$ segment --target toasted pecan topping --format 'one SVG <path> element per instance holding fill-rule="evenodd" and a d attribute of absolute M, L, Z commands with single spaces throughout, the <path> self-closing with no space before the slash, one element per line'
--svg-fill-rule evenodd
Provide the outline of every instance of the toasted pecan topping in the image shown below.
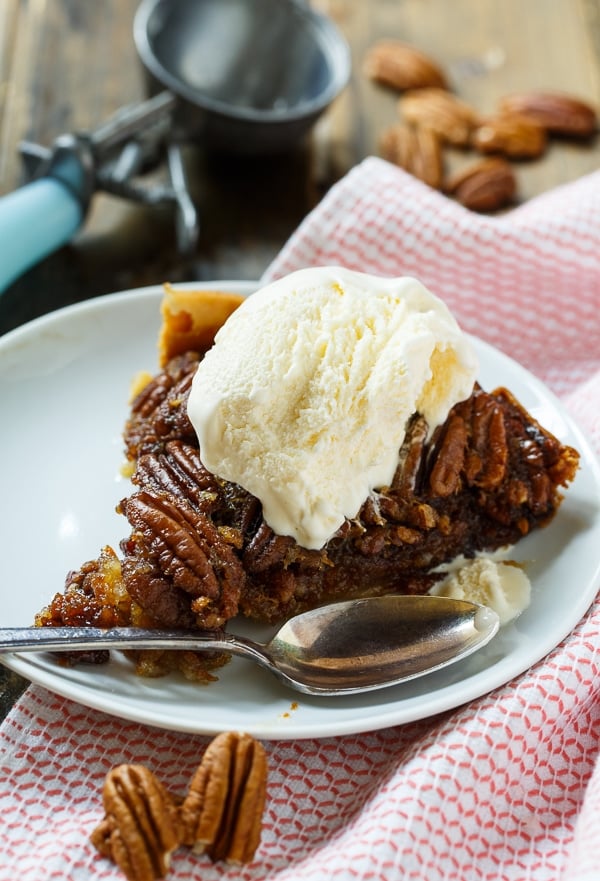
<path fill-rule="evenodd" d="M 179 498 L 184 498 L 198 511 L 210 513 L 215 506 L 218 496 L 218 483 L 215 477 L 205 469 L 200 460 L 198 447 L 175 440 L 166 442 L 164 451 L 144 454 L 139 458 L 133 478 L 133 483 L 160 493 L 167 493 Z"/>
<path fill-rule="evenodd" d="M 461 474 L 464 465 L 468 439 L 467 427 L 464 419 L 453 413 L 446 422 L 438 454 L 430 476 L 430 485 L 434 496 L 443 498 L 457 492 L 460 487 Z"/>
<path fill-rule="evenodd" d="M 165 493 L 143 490 L 122 501 L 121 506 L 134 531 L 140 534 L 144 541 L 148 555 L 166 580 L 198 600 L 191 603 L 191 610 L 198 613 L 198 625 L 210 629 L 222 626 L 224 622 L 235 614 L 240 591 L 244 580 L 244 572 L 239 560 L 212 521 L 202 513 L 195 511 L 187 501 Z"/>
<path fill-rule="evenodd" d="M 160 451 L 168 441 L 173 438 L 194 443 L 196 439 L 195 432 L 187 416 L 187 401 L 193 377 L 199 362 L 199 353 L 189 352 L 173 359 L 160 374 L 146 384 L 132 402 L 130 416 L 125 426 L 124 437 L 126 454 L 130 460 L 135 460 L 144 453 Z"/>

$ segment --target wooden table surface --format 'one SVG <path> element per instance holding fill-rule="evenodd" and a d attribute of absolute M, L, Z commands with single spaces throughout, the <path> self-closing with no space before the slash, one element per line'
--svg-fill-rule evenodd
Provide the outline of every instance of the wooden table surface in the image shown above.
<path fill-rule="evenodd" d="M 167 208 L 146 208 L 97 193 L 83 227 L 71 243 L 36 266 L 0 296 L 0 334 L 56 308 L 105 293 L 170 280 L 258 278 L 304 216 L 331 185 L 365 157 L 377 153 L 381 132 L 397 118 L 396 95 L 366 80 L 362 68 L 365 52 L 381 37 L 396 37 L 425 51 L 448 72 L 454 92 L 483 113 L 491 113 L 500 97 L 512 91 L 537 88 L 566 91 L 600 107 L 600 0 L 315 0 L 312 5 L 335 20 L 350 44 L 353 68 L 350 84 L 318 124 L 308 142 L 286 156 L 246 159 L 208 155 L 198 144 L 186 149 L 186 164 L 203 226 L 196 251 L 184 260 L 177 252 L 172 211 Z M 2 0 L 0 7 L 0 193 L 9 193 L 24 181 L 17 145 L 23 138 L 49 146 L 62 132 L 93 129 L 121 106 L 144 98 L 143 78 L 132 37 L 132 23 L 138 0 Z M 586 145 L 555 141 L 542 159 L 515 165 L 521 201 L 599 168 L 600 146 L 597 139 Z M 26 682 L 5 671 L 0 673 L 0 712 L 4 714 Z M 447 157 L 451 167 L 466 160 L 458 154 Z"/>

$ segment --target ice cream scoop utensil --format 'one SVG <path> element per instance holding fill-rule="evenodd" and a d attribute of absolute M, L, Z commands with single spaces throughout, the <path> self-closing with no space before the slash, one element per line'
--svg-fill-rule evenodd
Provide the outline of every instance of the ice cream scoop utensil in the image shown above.
<path fill-rule="evenodd" d="M 199 218 L 187 186 L 181 146 L 190 142 L 218 152 L 266 154 L 294 149 L 350 79 L 351 61 L 348 44 L 331 20 L 303 0 L 142 0 L 135 15 L 133 37 L 148 81 L 149 101 L 123 107 L 96 131 L 64 133 L 49 147 L 25 141 L 20 147 L 30 182 L 0 200 L 0 293 L 24 271 L 71 239 L 84 222 L 93 193 L 100 190 L 147 205 L 173 204 L 176 208 L 177 240 L 181 253 L 193 253 L 199 233 Z M 144 173 L 160 165 L 167 158 L 168 181 L 163 184 Z"/>
<path fill-rule="evenodd" d="M 0 651 L 66 651 L 114 649 L 220 650 L 248 658 L 267 668 L 284 683 L 301 692 L 318 695 L 342 695 L 379 689 L 407 681 L 442 668 L 463 658 L 485 645 L 497 633 L 499 622 L 497 614 L 487 607 L 445 597 L 393 595 L 352 600 L 330 604 L 293 617 L 264 645 L 227 632 L 172 631 L 125 628 L 104 629 L 87 627 L 0 628 Z"/>

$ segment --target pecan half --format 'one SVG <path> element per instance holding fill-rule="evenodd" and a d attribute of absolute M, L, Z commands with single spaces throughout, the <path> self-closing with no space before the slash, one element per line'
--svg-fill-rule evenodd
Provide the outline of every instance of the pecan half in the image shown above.
<path fill-rule="evenodd" d="M 433 467 L 430 476 L 430 486 L 434 495 L 442 498 L 455 493 L 460 489 L 461 475 L 464 466 L 468 440 L 467 428 L 464 420 L 453 411 L 443 427 L 443 433 L 437 450 Z"/>
<path fill-rule="evenodd" d="M 422 127 L 414 128 L 398 124 L 387 129 L 383 134 L 380 141 L 380 149 L 383 157 L 407 171 L 433 188 L 441 188 L 443 170 L 440 141 L 435 132 L 430 129 Z"/>
<path fill-rule="evenodd" d="M 424 53 L 411 46 L 397 40 L 382 40 L 372 46 L 365 57 L 364 66 L 364 71 L 367 76 L 377 82 L 400 91 L 423 88 L 433 86 L 441 88 L 447 88 L 446 77 L 439 66 Z"/>
<path fill-rule="evenodd" d="M 160 450 L 166 442 L 172 438 L 182 439 L 194 444 L 197 437 L 187 417 L 186 403 L 193 377 L 198 365 L 198 353 L 189 352 L 184 355 L 174 358 L 163 372 L 147 383 L 132 403 L 130 417 L 127 421 L 124 432 L 125 449 L 128 459 L 133 460 L 144 453 Z"/>
<path fill-rule="evenodd" d="M 578 98 L 558 92 L 536 91 L 529 91 L 510 95 L 502 99 L 499 106 L 501 112 L 523 115 L 535 121 L 551 133 L 563 136 L 582 138 L 588 138 L 596 132 L 598 125 L 597 114 L 593 107 Z"/>
<path fill-rule="evenodd" d="M 198 852 L 206 852 L 213 861 L 222 860 L 237 864 L 251 862 L 260 841 L 267 780 L 267 763 L 264 747 L 246 733 L 226 732 L 216 737 L 208 746 L 180 809 L 184 842 Z"/>
<path fill-rule="evenodd" d="M 453 196 L 463 205 L 473 211 L 488 212 L 504 207 L 513 201 L 516 191 L 516 180 L 513 169 L 507 161 L 498 157 L 491 157 L 472 164 L 452 177 L 446 182 L 445 189 L 448 194 Z"/>
<path fill-rule="evenodd" d="M 147 453 L 139 457 L 135 474 L 132 479 L 134 484 L 157 492 L 166 492 L 178 498 L 185 498 L 195 510 L 208 514 L 213 510 L 218 500 L 219 487 L 216 478 L 205 469 L 201 461 L 198 448 L 177 440 L 166 442 L 163 453 Z"/>
<path fill-rule="evenodd" d="M 404 498 L 417 495 L 419 491 L 425 451 L 429 428 L 426 420 L 420 414 L 416 414 L 411 419 L 407 427 L 405 438 L 399 452 L 399 464 L 392 483 L 394 494 Z"/>
<path fill-rule="evenodd" d="M 119 765 L 106 776 L 103 793 L 105 817 L 98 827 L 92 832 L 91 841 L 101 854 L 112 859 L 119 867 L 130 881 L 153 881 L 164 877 L 169 867 L 170 856 L 180 843 L 177 827 L 177 809 L 171 797 L 150 770 L 142 765 Z"/>
<path fill-rule="evenodd" d="M 471 447 L 469 451 L 466 475 L 469 483 L 490 491 L 501 485 L 506 476 L 509 456 L 506 427 L 502 408 L 493 396 L 476 393 L 473 397 L 471 403 Z"/>
<path fill-rule="evenodd" d="M 402 97 L 399 102 L 399 109 L 405 121 L 415 126 L 431 130 L 444 142 L 463 147 L 470 143 L 472 133 L 479 123 L 479 116 L 469 105 L 457 98 L 449 92 L 439 88 L 428 88 L 414 91 Z"/>
<path fill-rule="evenodd" d="M 164 493 L 143 490 L 122 501 L 121 507 L 134 530 L 142 536 L 149 558 L 167 581 L 194 597 L 190 608 L 197 614 L 197 626 L 213 629 L 220 627 L 236 613 L 241 588 L 245 579 L 243 567 L 229 544 L 221 535 L 211 520 L 201 512 L 194 510 L 189 503 Z"/>
<path fill-rule="evenodd" d="M 475 131 L 472 138 L 472 143 L 476 150 L 486 153 L 500 153 L 513 158 L 536 158 L 542 155 L 546 149 L 547 141 L 546 130 L 534 120 L 525 116 L 506 113 L 485 120 Z"/>

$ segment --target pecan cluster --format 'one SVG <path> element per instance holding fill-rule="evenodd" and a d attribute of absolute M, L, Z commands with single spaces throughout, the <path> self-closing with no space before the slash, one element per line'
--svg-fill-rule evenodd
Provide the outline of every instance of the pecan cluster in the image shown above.
<path fill-rule="evenodd" d="M 503 97 L 494 113 L 484 116 L 451 93 L 446 75 L 438 64 L 415 47 L 393 40 L 382 40 L 371 47 L 365 58 L 364 71 L 369 78 L 402 94 L 398 104 L 400 120 L 383 132 L 380 145 L 382 155 L 431 186 L 444 191 L 472 210 L 483 212 L 493 211 L 512 203 L 517 191 L 517 181 L 511 161 L 540 158 L 552 137 L 588 140 L 598 131 L 597 112 L 587 103 L 572 95 L 538 90 L 521 92 Z M 456 174 L 446 178 L 443 168 L 443 149 L 445 145 L 476 151 L 492 158 L 482 159 L 464 167 Z"/>
<path fill-rule="evenodd" d="M 162 372 L 152 379 L 140 392 L 133 401 L 130 416 L 126 424 L 124 433 L 125 451 L 129 460 L 134 461 L 145 452 L 154 452 L 160 450 L 169 439 L 174 437 L 194 443 L 195 433 L 187 417 L 186 404 L 193 377 L 198 365 L 200 354 L 190 351 L 169 361 Z"/>
<path fill-rule="evenodd" d="M 168 792 L 151 770 L 141 765 L 119 765 L 107 774 L 103 790 L 104 818 L 91 834 L 91 841 L 100 853 L 116 863 L 129 881 L 153 881 L 166 877 L 172 854 L 181 846 L 191 847 L 195 853 L 206 853 L 214 862 L 221 861 L 237 865 L 252 862 L 260 842 L 267 783 L 267 762 L 264 747 L 247 733 L 227 732 L 217 736 L 208 746 L 183 798 Z"/>

